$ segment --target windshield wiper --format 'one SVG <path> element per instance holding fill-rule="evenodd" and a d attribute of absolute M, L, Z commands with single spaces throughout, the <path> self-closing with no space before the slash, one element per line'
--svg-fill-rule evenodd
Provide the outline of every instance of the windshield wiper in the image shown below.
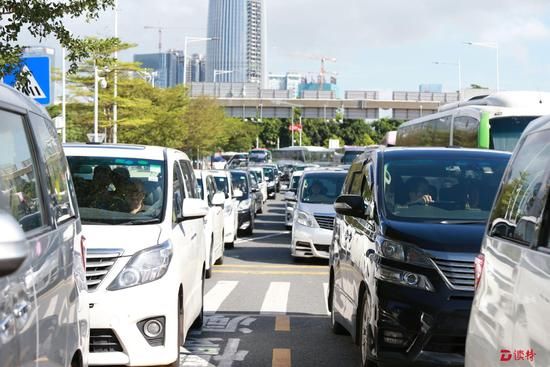
<path fill-rule="evenodd" d="M 441 221 L 440 224 L 456 224 L 460 225 L 475 224 L 482 224 L 487 222 L 484 220 L 443 220 L 445 221 Z"/>
<path fill-rule="evenodd" d="M 160 220 L 157 218 L 153 218 L 149 219 L 139 219 L 126 222 L 118 223 L 121 225 L 140 225 L 156 223 L 160 223 Z"/>

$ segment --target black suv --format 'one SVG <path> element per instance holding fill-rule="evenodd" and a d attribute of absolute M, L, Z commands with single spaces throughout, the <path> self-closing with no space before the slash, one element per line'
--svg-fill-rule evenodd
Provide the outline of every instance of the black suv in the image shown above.
<path fill-rule="evenodd" d="M 367 152 L 354 161 L 346 178 L 342 194 L 335 202 L 336 218 L 332 244 L 330 248 L 330 280 L 328 300 L 333 330 L 338 333 L 347 330 L 361 347 L 363 366 L 394 365 L 463 365 L 465 340 L 474 287 L 474 259 L 479 251 L 486 223 L 496 191 L 509 158 L 510 153 L 482 150 L 431 148 L 382 148 Z"/>

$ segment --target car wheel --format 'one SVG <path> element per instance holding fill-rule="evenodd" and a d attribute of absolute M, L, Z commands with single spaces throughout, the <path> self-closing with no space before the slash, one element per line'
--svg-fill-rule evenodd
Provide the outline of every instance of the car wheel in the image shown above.
<path fill-rule="evenodd" d="M 199 314 L 193 323 L 191 327 L 192 328 L 198 330 L 202 329 L 204 317 L 204 289 L 205 281 L 204 273 L 203 273 L 201 288 L 201 309 Z"/>
<path fill-rule="evenodd" d="M 179 367 L 180 365 L 180 347 L 183 346 L 184 342 L 183 338 L 184 322 L 183 308 L 182 301 L 180 296 L 178 296 L 178 324 L 177 347 L 177 357 L 175 361 L 171 364 L 168 366 L 173 367 Z"/>
<path fill-rule="evenodd" d="M 335 315 L 334 286 L 333 282 L 332 282 L 330 291 L 329 296 L 329 300 L 331 307 L 330 320 L 331 328 L 334 334 L 340 335 L 347 334 L 347 330 L 335 319 Z"/>
<path fill-rule="evenodd" d="M 377 364 L 373 362 L 368 359 L 370 349 L 372 344 L 369 323 L 369 312 L 370 304 L 369 297 L 366 291 L 363 296 L 362 309 L 360 317 L 360 339 L 359 341 L 361 349 L 361 367 L 377 367 Z"/>

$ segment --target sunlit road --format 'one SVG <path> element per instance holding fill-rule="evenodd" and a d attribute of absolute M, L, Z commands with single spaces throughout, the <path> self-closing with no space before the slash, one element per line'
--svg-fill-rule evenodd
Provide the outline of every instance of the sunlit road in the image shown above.
<path fill-rule="evenodd" d="M 211 279 L 207 280 L 205 294 L 205 322 L 202 332 L 193 331 L 188 337 L 185 347 L 181 349 L 181 366 L 249 366 L 253 367 L 268 366 L 284 367 L 289 366 L 359 366 L 360 353 L 348 336 L 336 336 L 330 331 L 326 297 L 328 278 L 327 261 L 294 261 L 289 250 L 290 234 L 284 227 L 284 203 L 280 201 L 268 201 L 266 213 L 258 216 L 254 237 L 239 239 L 234 249 L 225 251 L 225 264 L 216 267 Z"/>

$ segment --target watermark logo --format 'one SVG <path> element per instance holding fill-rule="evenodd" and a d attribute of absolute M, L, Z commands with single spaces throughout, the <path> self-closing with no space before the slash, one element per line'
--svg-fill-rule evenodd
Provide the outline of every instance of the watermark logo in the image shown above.
<path fill-rule="evenodd" d="M 500 361 L 505 363 L 513 360 L 516 361 L 531 361 L 531 362 L 535 360 L 536 352 L 532 349 L 514 349 L 516 350 L 500 349 Z"/>

